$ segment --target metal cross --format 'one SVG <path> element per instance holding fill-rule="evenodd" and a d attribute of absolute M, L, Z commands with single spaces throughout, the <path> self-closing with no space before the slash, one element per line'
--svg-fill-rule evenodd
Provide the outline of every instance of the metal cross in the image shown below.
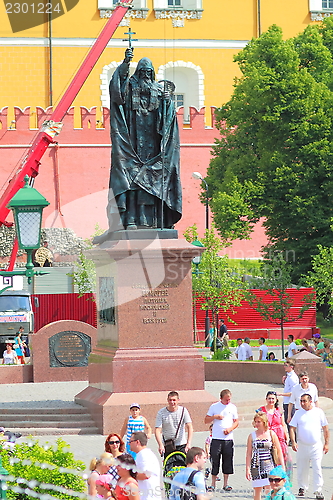
<path fill-rule="evenodd" d="M 138 39 L 133 39 L 132 36 L 136 34 L 136 32 L 132 32 L 131 29 L 130 27 L 129 30 L 129 31 L 123 34 L 128 35 L 128 39 L 123 39 L 123 41 L 128 41 L 129 45 L 129 48 L 132 48 L 132 41 L 138 41 Z"/>

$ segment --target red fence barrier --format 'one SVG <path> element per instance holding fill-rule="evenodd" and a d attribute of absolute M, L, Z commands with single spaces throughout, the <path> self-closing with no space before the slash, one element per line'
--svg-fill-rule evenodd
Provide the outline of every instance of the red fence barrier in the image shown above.
<path fill-rule="evenodd" d="M 39 300 L 39 308 L 34 307 L 35 319 L 35 331 L 38 331 L 42 327 L 51 322 L 61 320 L 76 320 L 85 322 L 97 328 L 97 321 L 96 304 L 93 300 L 93 294 L 86 294 L 82 297 L 79 297 L 77 293 L 70 293 L 68 294 L 34 294 Z"/>
<path fill-rule="evenodd" d="M 76 292 L 68 294 L 34 294 L 39 300 L 39 308 L 34 308 L 35 316 L 35 332 L 52 321 L 71 319 L 85 322 L 97 328 L 97 317 L 96 304 L 93 300 L 93 294 L 86 294 L 80 298 Z M 219 317 L 225 319 L 230 338 L 234 338 L 246 336 L 256 339 L 260 336 L 272 338 L 279 338 L 279 327 L 274 323 L 263 319 L 247 302 L 243 301 L 240 306 L 233 311 L 220 312 Z M 310 337 L 316 326 L 316 306 L 314 300 L 312 306 L 305 312 L 301 318 L 294 321 L 285 323 L 285 336 L 292 332 L 296 337 Z M 310 288 L 293 289 L 287 289 L 293 299 L 292 316 L 296 319 L 302 306 L 302 299 L 305 295 L 315 292 Z M 202 300 L 197 298 L 196 313 L 197 335 L 198 340 L 204 340 L 205 317 L 206 312 L 200 308 Z M 255 294 L 269 302 L 272 298 L 266 295 L 266 291 L 254 290 Z M 234 323 L 230 322 L 229 318 L 233 319 Z M 211 314 L 209 310 L 209 316 L 211 321 Z"/>
<path fill-rule="evenodd" d="M 234 338 L 248 336 L 251 338 L 257 338 L 261 336 L 272 338 L 279 338 L 279 326 L 275 323 L 262 319 L 259 313 L 252 308 L 247 301 L 242 301 L 241 306 L 235 307 L 233 311 L 229 309 L 226 312 L 220 311 L 219 318 L 225 320 L 230 338 Z M 296 337 L 310 337 L 313 331 L 316 327 L 316 307 L 314 290 L 311 288 L 301 288 L 299 289 L 291 288 L 286 290 L 290 295 L 293 301 L 293 305 L 290 313 L 293 319 L 297 317 L 303 304 L 302 300 L 304 296 L 312 293 L 314 297 L 311 307 L 306 311 L 301 318 L 285 323 L 285 336 L 292 332 Z M 204 300 L 197 298 L 196 309 L 196 314 L 197 336 L 198 340 L 204 340 L 205 318 L 207 312 L 199 308 Z M 267 303 L 273 301 L 272 296 L 266 295 L 268 293 L 263 290 L 253 290 L 256 296 L 262 298 Z M 212 319 L 211 311 L 209 311 L 209 318 Z"/>

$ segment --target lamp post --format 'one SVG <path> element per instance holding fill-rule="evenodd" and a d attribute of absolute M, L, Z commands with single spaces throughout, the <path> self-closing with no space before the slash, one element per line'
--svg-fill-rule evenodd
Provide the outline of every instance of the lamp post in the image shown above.
<path fill-rule="evenodd" d="M 34 275 L 48 274 L 47 273 L 34 270 L 34 266 L 32 260 L 32 251 L 40 247 L 40 239 L 42 215 L 43 209 L 50 204 L 37 190 L 29 185 L 29 177 L 25 175 L 25 186 L 19 190 L 9 202 L 8 206 L 13 212 L 16 232 L 18 240 L 19 248 L 24 249 L 27 254 L 26 270 L 0 271 L 0 276 L 11 276 L 22 275 L 28 277 L 28 284 L 30 284 Z M 4 288 L 0 293 L 5 290 Z"/>
<path fill-rule="evenodd" d="M 193 298 L 194 312 L 194 342 L 196 342 L 197 338 L 197 323 L 196 302 L 196 296 L 195 294 Z M 195 271 L 191 274 L 195 274 L 196 277 L 198 277 L 200 273 L 199 269 L 199 265 L 201 261 L 201 256 L 200 255 L 196 256 L 192 259 L 192 262 L 195 266 Z M 203 248 L 205 246 L 198 240 L 196 240 L 191 243 L 195 246 Z"/>
<path fill-rule="evenodd" d="M 205 215 L 205 227 L 207 231 L 209 228 L 209 207 L 208 200 L 209 202 L 208 193 L 208 185 L 206 181 L 200 172 L 193 172 L 191 176 L 195 179 L 201 180 L 205 185 L 206 196 L 205 207 L 206 208 Z M 205 325 L 205 347 L 210 347 L 209 344 L 209 331 L 210 327 L 209 314 L 208 310 L 206 310 Z"/>
<path fill-rule="evenodd" d="M 198 180 L 200 180 L 205 184 L 206 198 L 205 206 L 206 208 L 206 212 L 205 227 L 207 231 L 209 228 L 209 205 L 208 200 L 209 202 L 208 193 L 208 185 L 201 173 L 197 172 L 193 172 L 192 175 L 192 177 Z"/>

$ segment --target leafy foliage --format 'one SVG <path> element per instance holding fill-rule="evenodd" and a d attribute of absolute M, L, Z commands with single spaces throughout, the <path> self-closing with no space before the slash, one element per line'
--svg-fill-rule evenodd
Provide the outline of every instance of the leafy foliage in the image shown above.
<path fill-rule="evenodd" d="M 68 273 L 68 275 L 72 277 L 74 283 L 78 288 L 79 297 L 81 297 L 87 293 L 94 293 L 96 290 L 96 273 L 95 266 L 94 262 L 90 259 L 86 258 L 83 252 L 80 252 L 77 260 L 74 264 L 74 269 L 73 273 Z M 103 234 L 104 230 L 100 228 L 98 224 L 96 224 L 94 234 L 89 238 L 85 239 L 86 247 L 88 249 L 93 247 L 92 241 L 95 236 Z"/>
<path fill-rule="evenodd" d="M 45 487 L 41 488 L 38 483 L 50 485 L 61 486 L 69 490 L 76 492 L 84 492 L 86 487 L 85 482 L 75 471 L 84 471 L 85 465 L 82 461 L 75 460 L 73 455 L 68 449 L 68 444 L 59 437 L 55 446 L 41 446 L 37 440 L 32 440 L 28 443 L 16 443 L 12 451 L 2 448 L 0 449 L 0 453 L 3 467 L 8 471 L 10 475 L 16 478 L 22 478 L 29 481 L 34 480 L 29 485 L 30 489 L 38 493 L 43 494 L 47 493 L 61 499 L 68 500 L 72 499 L 73 495 L 64 493 L 60 491 L 55 491 L 50 488 Z M 7 498 L 15 498 L 19 495 L 11 490 L 11 486 L 15 486 L 17 482 L 8 482 Z M 19 494 L 20 498 L 35 498 L 35 495 Z M 65 472 L 61 470 L 63 468 L 70 469 L 74 472 Z"/>
<path fill-rule="evenodd" d="M 281 29 L 274 25 L 257 39 L 253 39 L 235 58 L 243 75 L 235 81 L 233 94 L 230 100 L 216 111 L 216 115 L 221 136 L 214 147 L 214 157 L 208 171 L 207 181 L 211 198 L 210 203 L 218 230 L 224 239 L 249 238 L 255 223 L 262 217 L 269 241 L 266 251 L 268 258 L 277 250 L 284 252 L 284 258 L 295 262 L 292 272 L 294 281 L 311 268 L 311 256 L 318 252 L 318 244 L 329 247 L 333 245 L 333 234 L 330 228 L 333 211 L 333 61 L 333 20 L 327 17 L 321 27 L 309 26 L 296 38 L 283 40 Z"/>
<path fill-rule="evenodd" d="M 229 265 L 229 258 L 225 255 L 220 257 L 219 252 L 223 248 L 223 243 L 219 237 L 215 234 L 214 228 L 206 230 L 204 238 L 200 239 L 197 232 L 196 225 L 186 230 L 184 234 L 187 240 L 191 242 L 199 240 L 206 249 L 202 254 L 200 263 L 198 266 L 198 272 L 194 272 L 192 280 L 194 293 L 199 297 L 204 299 L 200 309 L 212 311 L 214 334 L 214 351 L 216 351 L 216 341 L 217 327 L 215 319 L 219 310 L 225 311 L 239 305 L 243 296 L 242 290 L 243 284 L 240 277 L 232 272 Z"/>
<path fill-rule="evenodd" d="M 330 317 L 333 313 L 333 299 L 332 295 L 333 291 L 333 247 L 328 248 L 318 244 L 319 253 L 312 258 L 312 269 L 305 278 L 305 283 L 309 286 L 315 287 L 317 303 L 321 306 L 327 306 L 325 317 Z"/>
<path fill-rule="evenodd" d="M 281 253 L 277 253 L 271 261 L 264 264 L 265 268 L 264 277 L 257 280 L 255 286 L 251 285 L 253 288 L 265 290 L 264 298 L 256 296 L 252 290 L 248 290 L 246 294 L 246 298 L 250 305 L 266 320 L 268 320 L 280 326 L 281 333 L 282 353 L 284 353 L 284 322 L 292 322 L 302 317 L 305 311 L 310 308 L 313 303 L 314 297 L 313 293 L 303 296 L 303 305 L 300 309 L 299 313 L 295 314 L 293 307 L 294 303 L 294 299 L 287 290 L 291 285 L 291 266 L 284 259 Z"/>
<path fill-rule="evenodd" d="M 229 360 L 232 354 L 232 352 L 230 349 L 226 348 L 222 349 L 219 349 L 214 352 L 211 358 L 211 360 L 215 361 L 216 360 Z"/>

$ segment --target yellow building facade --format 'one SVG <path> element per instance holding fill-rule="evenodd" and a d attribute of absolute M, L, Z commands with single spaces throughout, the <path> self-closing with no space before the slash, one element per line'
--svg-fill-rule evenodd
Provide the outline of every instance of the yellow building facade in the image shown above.
<path fill-rule="evenodd" d="M 131 28 L 135 33 L 133 69 L 140 58 L 146 56 L 152 59 L 158 79 L 170 79 L 176 83 L 176 104 L 185 106 L 185 117 L 189 106 L 201 107 L 206 106 L 206 124 L 210 125 L 210 106 L 219 106 L 230 98 L 234 78 L 240 73 L 232 58 L 248 41 L 273 24 L 280 25 L 286 38 L 296 35 L 312 22 L 317 22 L 333 11 L 333 0 L 264 0 L 241 0 L 237 2 L 228 0 L 134 0 L 133 7 L 117 30 L 73 103 L 78 106 L 94 107 L 108 106 L 108 82 L 117 63 L 122 60 L 127 45 L 125 33 Z M 11 117 L 13 106 L 31 107 L 31 124 L 34 125 L 34 110 L 36 106 L 47 107 L 58 102 L 80 65 L 92 44 L 104 26 L 114 7 L 115 0 L 54 0 L 50 3 L 19 0 L 0 4 L 1 24 L 0 30 L 1 74 L 0 107 L 8 106 Z M 32 9 L 39 9 L 44 23 L 26 28 L 33 17 Z M 21 17 L 21 25 L 14 20 L 15 10 Z"/>

